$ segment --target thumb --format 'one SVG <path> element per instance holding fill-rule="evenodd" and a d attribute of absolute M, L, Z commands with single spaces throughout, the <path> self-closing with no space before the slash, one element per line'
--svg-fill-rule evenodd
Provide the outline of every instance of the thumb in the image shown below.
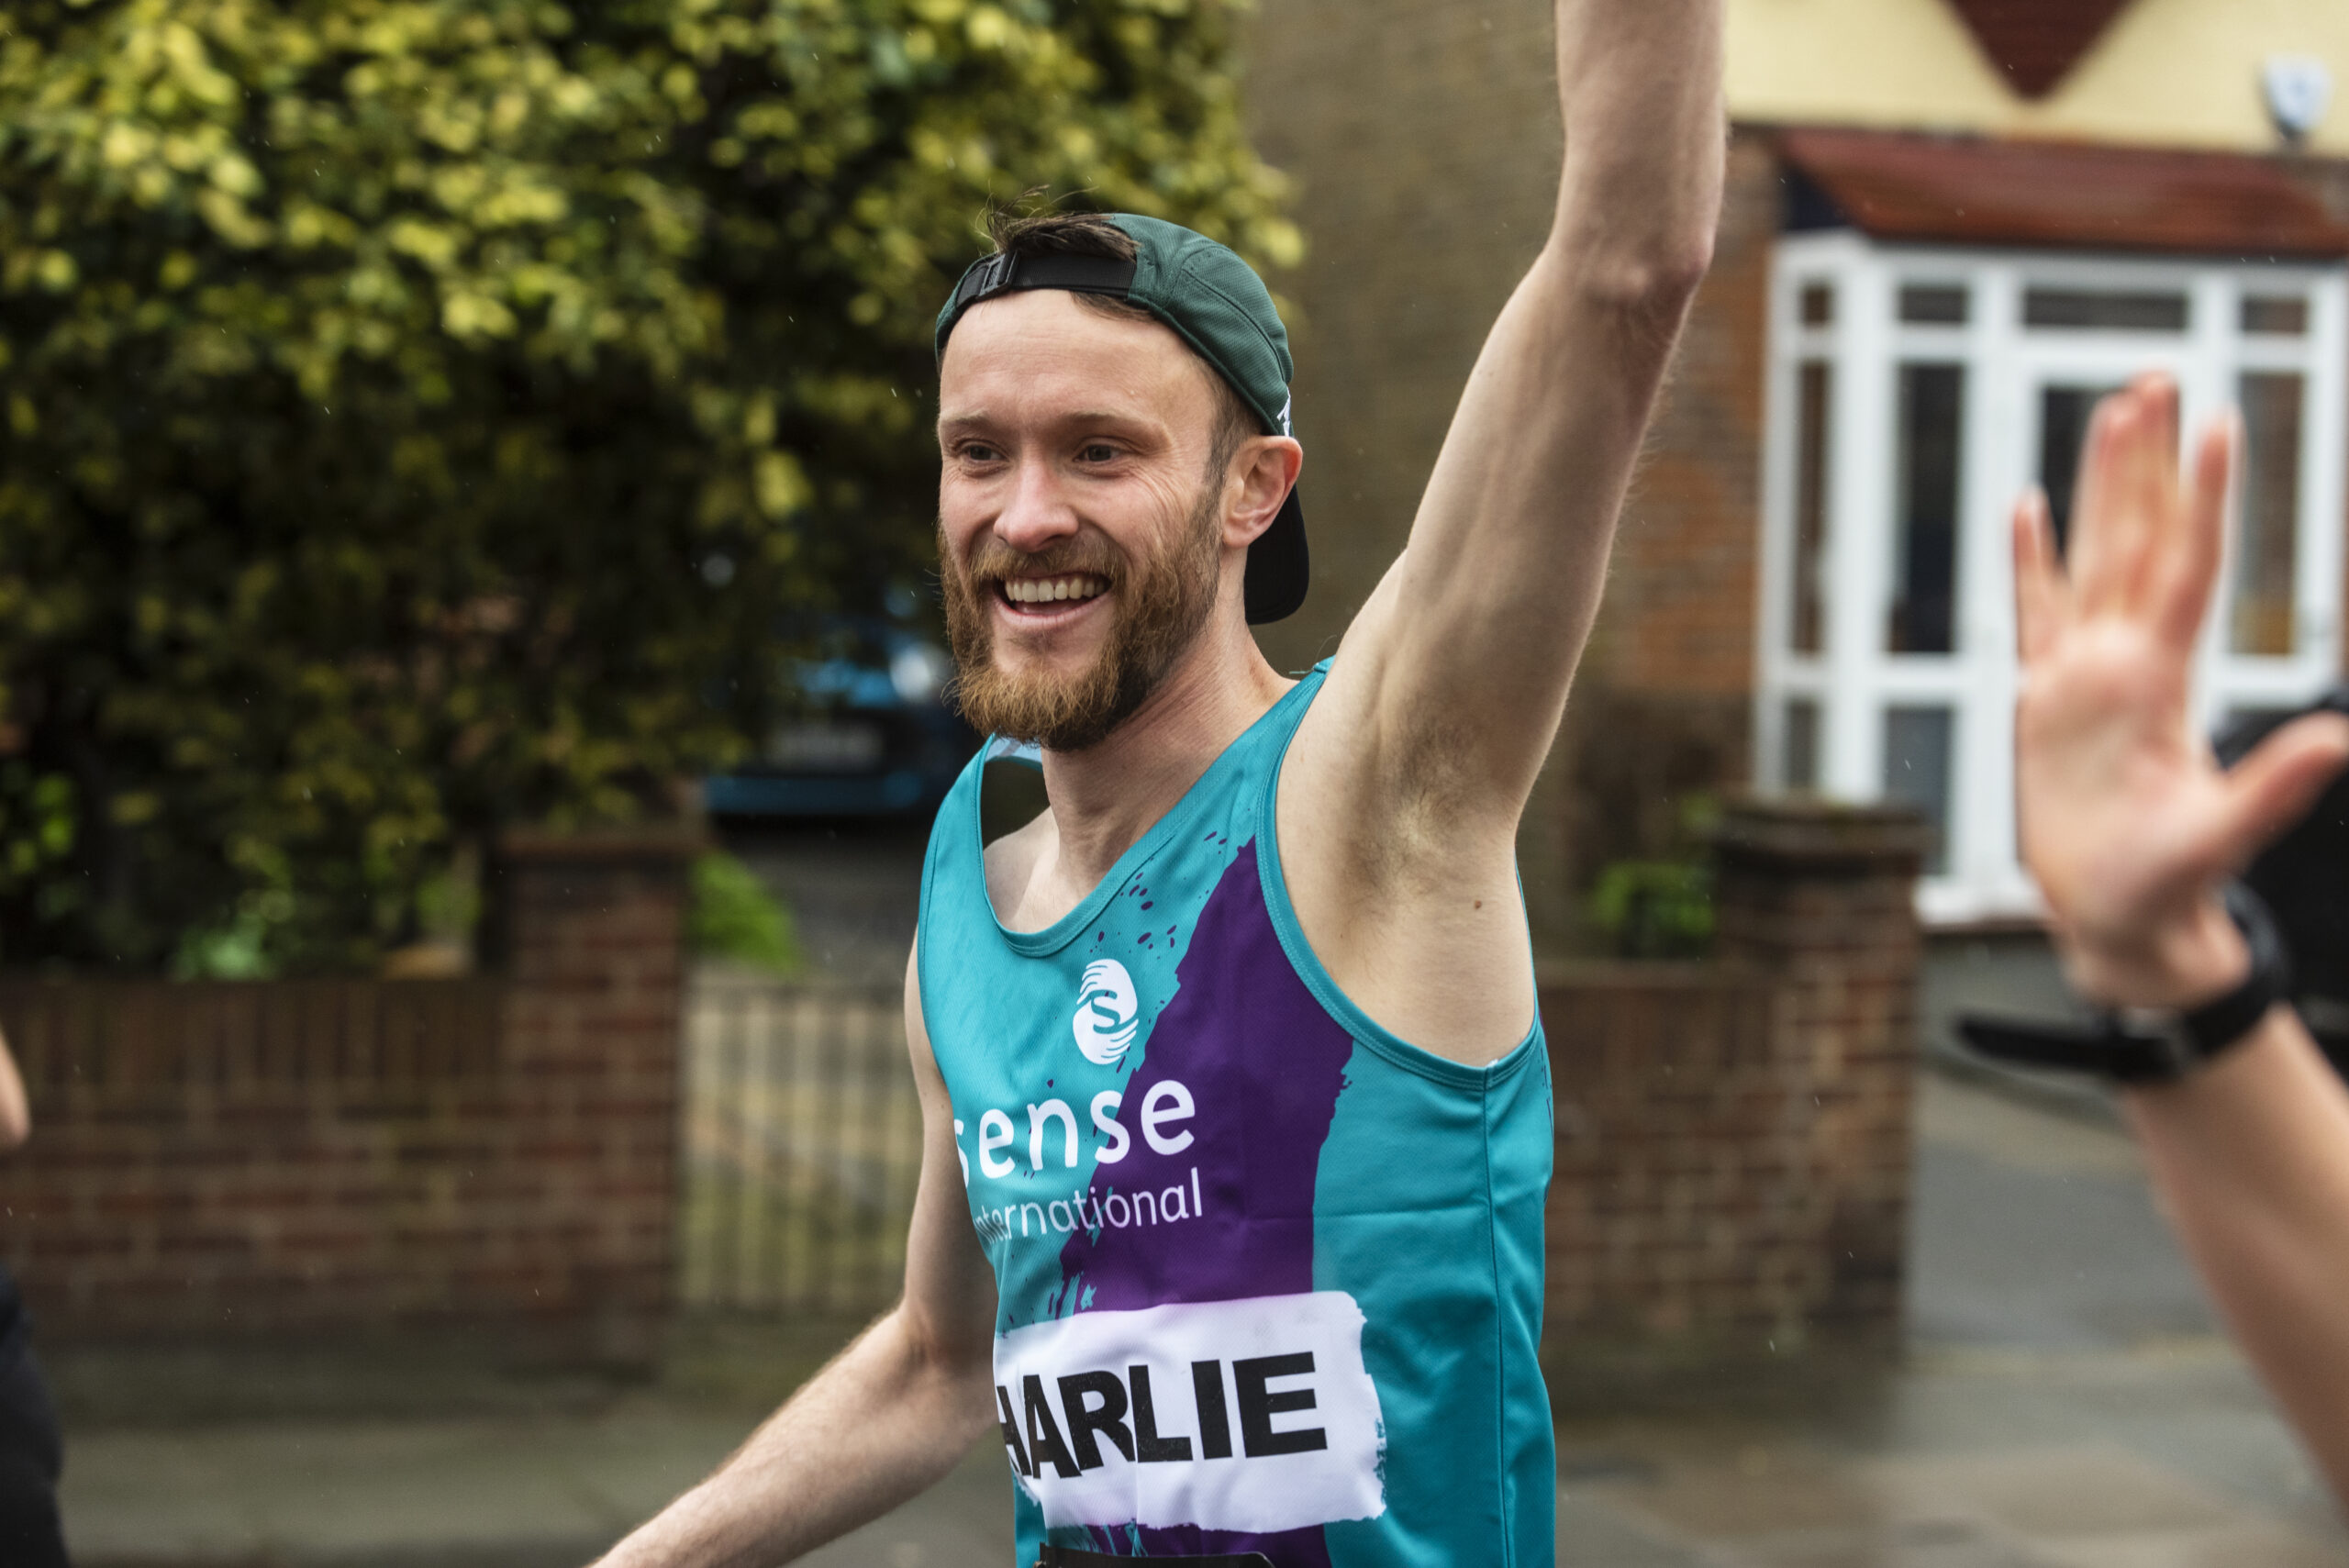
<path fill-rule="evenodd" d="M 2225 775 L 2226 790 L 2222 809 L 2226 864 L 2238 869 L 2300 819 L 2349 758 L 2349 717 L 2329 711 L 2303 717 L 2272 733 Z"/>

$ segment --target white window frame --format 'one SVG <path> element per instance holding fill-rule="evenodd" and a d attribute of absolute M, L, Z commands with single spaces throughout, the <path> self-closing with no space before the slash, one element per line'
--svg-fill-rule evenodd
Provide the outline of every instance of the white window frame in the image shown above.
<path fill-rule="evenodd" d="M 2012 502 L 2037 475 L 2041 385 L 2052 381 L 2120 381 L 2144 368 L 2167 368 L 2178 377 L 2187 428 L 2233 401 L 2240 374 L 2283 369 L 2304 376 L 2295 586 L 2296 651 L 2284 657 L 2239 656 L 2226 647 L 2232 547 L 2198 656 L 2196 722 L 2206 729 L 2232 709 L 2298 705 L 2340 676 L 2343 558 L 2344 375 L 2349 373 L 2349 269 L 2338 266 L 1883 245 L 1843 230 L 1783 236 L 1776 250 L 1770 296 L 1753 755 L 1758 786 L 1782 789 L 1787 701 L 1806 696 L 1818 704 L 1817 789 L 1853 803 L 1882 797 L 1884 709 L 1905 701 L 1950 707 L 1954 729 L 1945 867 L 1920 885 L 1920 913 L 1935 924 L 2037 915 L 2043 906 L 2013 852 L 2011 714 L 2017 682 L 2008 519 Z M 1884 652 L 1886 613 L 1892 595 L 1898 366 L 1921 359 L 1965 365 L 1954 611 L 1956 653 L 1927 655 Z M 1825 495 L 1826 603 L 1820 653 L 1790 652 L 1798 366 L 1815 360 L 1832 365 Z M 2027 287 L 2184 291 L 2190 305 L 2187 330 L 2174 333 L 2025 328 L 2021 309 Z M 1971 306 L 1964 326 L 1913 326 L 1898 321 L 1898 289 L 1913 284 L 1965 284 Z M 2306 332 L 2299 337 L 2245 336 L 2237 328 L 2243 295 L 2300 293 L 2310 302 Z M 1832 323 L 1806 327 L 1799 317 L 1804 286 L 1822 282 L 1835 291 Z"/>

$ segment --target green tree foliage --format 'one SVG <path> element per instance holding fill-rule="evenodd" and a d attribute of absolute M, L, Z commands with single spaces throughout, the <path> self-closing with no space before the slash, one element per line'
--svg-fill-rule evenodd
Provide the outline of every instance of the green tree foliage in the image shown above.
<path fill-rule="evenodd" d="M 304 968 L 358 965 L 416 929 L 417 894 L 499 822 L 614 820 L 648 809 L 666 780 L 722 760 L 770 702 L 774 611 L 916 576 L 931 517 L 929 323 L 944 289 L 977 248 L 974 214 L 1035 187 L 1187 221 L 1277 265 L 1295 259 L 1276 183 L 1241 140 L 1228 64 L 1235 18 L 1224 0 L 669 0 L 570 8 L 529 0 L 15 0 L 0 22 L 0 958 L 151 966 L 233 935 L 240 963 Z"/>
<path fill-rule="evenodd" d="M 1712 842 L 1721 817 L 1716 798 L 1698 793 L 1674 801 L 1675 822 L 1667 859 L 1615 861 L 1603 867 L 1591 891 L 1587 906 L 1590 922 L 1618 957 L 1639 960 L 1683 960 L 1701 958 L 1709 951 L 1714 933 Z"/>
<path fill-rule="evenodd" d="M 698 856 L 691 869 L 692 897 L 687 933 L 689 947 L 702 956 L 721 959 L 783 976 L 798 973 L 805 962 L 791 914 L 738 857 L 721 851 Z"/>

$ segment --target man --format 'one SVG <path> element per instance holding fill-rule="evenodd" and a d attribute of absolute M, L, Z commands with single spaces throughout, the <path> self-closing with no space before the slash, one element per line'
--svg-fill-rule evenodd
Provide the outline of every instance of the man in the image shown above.
<path fill-rule="evenodd" d="M 2177 389 L 2165 378 L 2148 376 L 2099 407 L 2085 455 L 2068 561 L 2057 561 L 2043 497 L 2028 497 L 2016 515 L 2016 575 L 2024 686 L 2017 715 L 2018 793 L 2023 855 L 2042 888 L 2069 980 L 2086 999 L 2128 1014 L 2103 1040 L 2024 1040 L 2024 1045 L 2123 1076 L 2123 1102 L 2167 1214 L 2238 1339 L 2306 1439 L 2338 1496 L 2349 1500 L 2349 1096 L 2283 995 L 2256 913 L 2230 914 L 2221 888 L 2266 843 L 2298 821 L 2349 755 L 2349 719 L 2321 712 L 2284 726 L 2225 773 L 2193 728 L 2187 697 L 2193 652 L 2217 573 L 2235 436 L 2221 422 L 2199 433 L 2190 484 L 2179 482 Z"/>
<path fill-rule="evenodd" d="M 1560 0 L 1557 17 L 1566 150 L 1554 228 L 1476 363 L 1402 556 L 1360 611 L 1333 662 L 1292 684 L 1262 660 L 1247 624 L 1289 612 L 1306 585 L 1285 333 L 1260 281 L 1220 246 L 1148 218 L 1061 218 L 1008 227 L 941 315 L 941 559 L 962 702 L 978 728 L 1038 746 L 1050 808 L 1023 828 L 982 845 L 977 762 L 940 813 L 906 1005 L 927 1136 L 902 1302 L 797 1395 L 720 1470 L 615 1550 L 614 1566 L 784 1561 L 876 1516 L 937 1478 L 992 1424 L 1012 1469 L 1019 1562 L 1533 1564 L 1553 1557 L 1551 1420 L 1536 1362 L 1549 1098 L 1511 844 L 1598 603 L 1617 512 L 1683 313 L 1708 261 L 1723 161 L 1718 0 Z"/>

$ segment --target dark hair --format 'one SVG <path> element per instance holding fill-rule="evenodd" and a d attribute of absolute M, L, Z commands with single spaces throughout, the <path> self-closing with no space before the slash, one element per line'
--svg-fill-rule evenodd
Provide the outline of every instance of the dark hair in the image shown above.
<path fill-rule="evenodd" d="M 1137 241 L 1103 214 L 1080 211 L 997 209 L 987 216 L 986 229 L 997 253 L 1019 255 L 1085 255 L 1131 262 L 1140 254 Z M 1220 479 L 1243 441 L 1260 432 L 1261 420 L 1215 366 L 1199 358 L 1216 399 L 1216 420 L 1208 462 L 1209 474 Z M 1108 295 L 1079 293 L 1073 295 L 1080 306 L 1116 319 L 1158 322 L 1160 318 L 1146 308 Z"/>
<path fill-rule="evenodd" d="M 998 209 L 987 215 L 986 230 L 997 252 L 1023 255 L 1066 254 L 1097 256 L 1128 261 L 1137 259 L 1140 250 L 1134 239 L 1103 215 L 1092 212 Z M 1148 312 L 1110 300 L 1124 309 L 1147 317 Z"/>

